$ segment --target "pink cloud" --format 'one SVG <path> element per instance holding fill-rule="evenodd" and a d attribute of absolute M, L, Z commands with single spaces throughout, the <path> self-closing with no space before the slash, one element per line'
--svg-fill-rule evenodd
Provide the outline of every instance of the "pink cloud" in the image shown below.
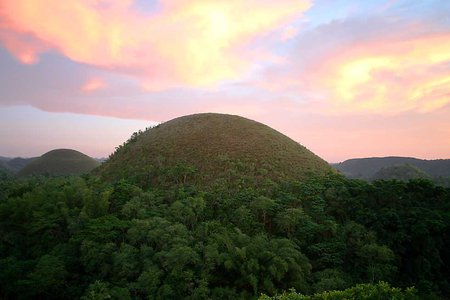
<path fill-rule="evenodd" d="M 348 29 L 349 25 L 358 26 L 357 22 L 346 26 L 344 31 L 340 31 L 339 24 L 331 24 L 327 27 L 317 29 L 316 33 L 299 40 L 299 49 L 276 67 L 265 70 L 260 80 L 247 82 L 251 86 L 276 93 L 293 93 L 310 102 L 312 111 L 318 111 L 322 113 L 340 115 L 373 113 L 382 114 L 396 114 L 408 111 L 426 113 L 444 108 L 450 104 L 450 31 L 433 32 L 423 25 L 417 24 L 395 27 L 386 26 L 375 33 L 363 28 L 358 31 Z M 379 34 L 384 30 L 391 30 L 385 35 Z M 367 36 L 359 36 L 367 30 Z M 352 34 L 356 37 L 349 38 Z"/>
<path fill-rule="evenodd" d="M 310 72 L 312 85 L 327 91 L 333 105 L 331 109 L 335 111 L 394 113 L 411 110 L 425 113 L 444 107 L 450 103 L 450 70 L 447 66 L 450 62 L 450 32 L 441 34 L 431 34 L 404 40 L 380 39 L 350 46 L 333 55 L 329 56 L 314 66 L 315 71 Z"/>
<path fill-rule="evenodd" d="M 223 80 L 237 79 L 252 66 L 252 61 L 242 58 L 236 49 L 248 46 L 252 39 L 262 34 L 271 32 L 289 23 L 310 7 L 310 0 L 292 0 L 206 1 L 168 0 L 160 1 L 158 11 L 145 15 L 132 8 L 133 1 L 100 1 L 17 0 L 0 2 L 0 42 L 23 63 L 35 63 L 40 53 L 49 49 L 58 52 L 75 61 L 104 68 L 117 70 L 135 75 L 142 79 L 144 86 L 149 89 L 156 90 L 179 86 L 207 86 L 214 85 Z"/>
<path fill-rule="evenodd" d="M 28 35 L 24 35 L 21 39 L 17 39 L 16 35 L 10 31 L 2 30 L 0 24 L 0 40 L 3 44 L 5 48 L 9 51 L 13 53 L 17 60 L 24 64 L 34 64 L 38 62 L 39 58 L 39 54 L 49 49 L 45 44 L 38 40 Z"/>

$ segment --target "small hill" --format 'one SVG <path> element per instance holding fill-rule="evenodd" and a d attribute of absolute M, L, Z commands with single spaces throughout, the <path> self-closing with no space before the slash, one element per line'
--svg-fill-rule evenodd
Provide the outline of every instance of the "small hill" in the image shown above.
<path fill-rule="evenodd" d="M 406 181 L 414 179 L 421 179 L 419 178 L 427 179 L 431 179 L 431 176 L 427 174 L 418 168 L 408 164 L 400 165 L 385 167 L 376 172 L 372 177 L 372 180 L 391 180 L 393 179 L 402 181 Z"/>
<path fill-rule="evenodd" d="M 60 175 L 79 175 L 87 173 L 100 164 L 95 160 L 84 154 L 75 150 L 67 149 L 55 149 L 44 154 L 40 157 L 33 160 L 17 173 L 18 176 L 43 175 L 57 176 Z"/>
<path fill-rule="evenodd" d="M 94 172 L 109 181 L 114 181 L 124 178 L 134 178 L 144 185 L 154 182 L 159 184 L 194 183 L 203 186 L 211 186 L 216 183 L 232 182 L 241 185 L 249 185 L 260 184 L 268 179 L 275 181 L 283 179 L 301 179 L 312 174 L 324 174 L 333 171 L 326 162 L 304 147 L 281 133 L 265 125 L 239 116 L 213 113 L 205 113 L 186 116 L 174 119 L 134 135 L 123 145 L 117 148 L 116 152 Z"/>
<path fill-rule="evenodd" d="M 2 170 L 7 173 L 14 174 L 21 170 L 23 168 L 29 163 L 35 159 L 37 159 L 35 157 L 31 158 L 23 158 L 19 157 L 13 158 L 8 158 L 2 157 L 0 161 L 0 170 Z"/>
<path fill-rule="evenodd" d="M 380 170 L 387 167 L 402 165 L 408 164 L 417 168 L 434 178 L 445 178 L 450 177 L 450 159 L 427 160 L 405 157 L 384 157 L 382 158 L 364 158 L 352 159 L 336 164 L 332 164 L 333 167 L 345 175 L 350 178 L 355 178 L 369 180 Z"/>

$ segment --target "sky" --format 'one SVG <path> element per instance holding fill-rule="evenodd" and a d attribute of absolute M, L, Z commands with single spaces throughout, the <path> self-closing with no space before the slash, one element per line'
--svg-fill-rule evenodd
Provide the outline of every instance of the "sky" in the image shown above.
<path fill-rule="evenodd" d="M 39 156 L 54 148 L 72 148 L 94 157 L 107 157 L 135 131 L 188 114 L 207 112 L 235 114 L 264 123 L 292 138 L 329 162 L 337 162 L 357 157 L 407 156 L 428 159 L 450 158 L 450 1 L 446 0 L 347 0 L 116 0 L 0 0 L 0 156 L 25 157 Z"/>

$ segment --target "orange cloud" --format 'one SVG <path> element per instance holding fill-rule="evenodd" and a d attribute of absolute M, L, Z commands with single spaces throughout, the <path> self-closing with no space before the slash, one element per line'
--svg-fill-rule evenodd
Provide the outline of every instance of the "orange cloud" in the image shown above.
<path fill-rule="evenodd" d="M 81 91 L 87 93 L 88 93 L 105 88 L 106 86 L 106 84 L 102 79 L 98 78 L 91 78 L 81 87 Z"/>
<path fill-rule="evenodd" d="M 40 52 L 48 49 L 55 50 L 75 61 L 134 74 L 142 78 L 146 88 L 158 90 L 176 86 L 209 86 L 221 81 L 239 78 L 253 63 L 247 59 L 240 56 L 243 47 L 248 46 L 252 39 L 258 35 L 274 31 L 288 24 L 310 7 L 310 0 L 288 0 L 206 1 L 168 0 L 160 1 L 159 10 L 151 14 L 143 14 L 132 8 L 133 1 L 111 0 L 89 0 L 71 1 L 49 0 L 0 1 L 0 42 L 21 61 L 25 63 L 35 63 Z M 24 39 L 31 35 L 33 39 Z"/>
<path fill-rule="evenodd" d="M 368 43 L 353 45 L 341 50 L 339 54 L 331 55 L 311 69 L 311 76 L 310 83 L 317 89 L 325 89 L 333 105 L 330 110 L 334 112 L 372 112 L 395 113 L 411 110 L 424 113 L 439 109 L 450 103 L 450 70 L 448 66 L 450 62 L 450 33 L 435 35 L 431 35 L 405 40 L 379 40 Z"/>

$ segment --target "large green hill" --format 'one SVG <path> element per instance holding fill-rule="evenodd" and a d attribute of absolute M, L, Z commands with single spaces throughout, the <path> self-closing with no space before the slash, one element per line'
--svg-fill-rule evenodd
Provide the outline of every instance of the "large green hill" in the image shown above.
<path fill-rule="evenodd" d="M 70 149 L 55 149 L 44 154 L 40 157 L 33 160 L 17 173 L 18 176 L 43 175 L 49 175 L 53 176 L 62 175 L 79 175 L 87 173 L 100 164 L 90 157 L 78 151 Z"/>
<path fill-rule="evenodd" d="M 269 180 L 276 181 L 288 179 L 301 179 L 311 174 L 322 174 L 333 171 L 326 162 L 304 147 L 281 133 L 265 125 L 242 117 L 232 115 L 208 113 L 180 117 L 159 125 L 139 134 L 135 134 L 123 145 L 117 148 L 116 152 L 94 172 L 105 179 L 111 181 L 134 178 L 143 185 L 155 182 L 159 184 L 194 183 L 203 186 L 211 186 L 215 183 L 236 183 L 240 185 L 259 185 Z"/>

